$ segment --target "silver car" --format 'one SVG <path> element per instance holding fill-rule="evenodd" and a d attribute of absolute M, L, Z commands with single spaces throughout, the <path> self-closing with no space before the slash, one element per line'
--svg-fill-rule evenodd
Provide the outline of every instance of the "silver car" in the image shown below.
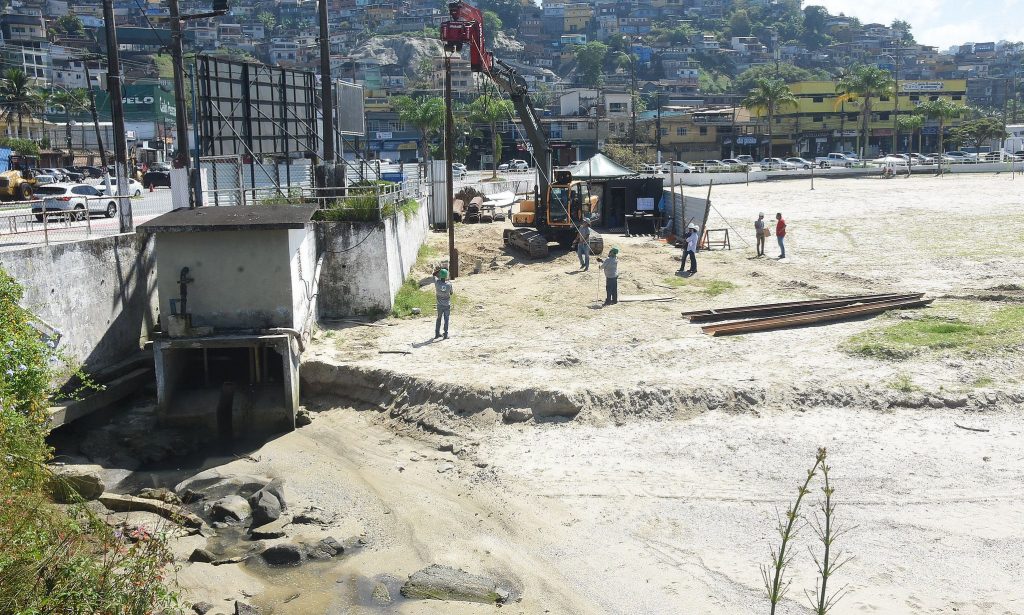
<path fill-rule="evenodd" d="M 38 187 L 34 194 L 40 199 L 38 203 L 33 205 L 31 210 L 37 221 L 43 221 L 44 215 L 54 212 L 64 212 L 65 216 L 73 220 L 84 220 L 86 216 L 99 213 L 111 218 L 117 214 L 117 199 L 105 196 L 93 186 L 86 184 L 56 183 Z"/>

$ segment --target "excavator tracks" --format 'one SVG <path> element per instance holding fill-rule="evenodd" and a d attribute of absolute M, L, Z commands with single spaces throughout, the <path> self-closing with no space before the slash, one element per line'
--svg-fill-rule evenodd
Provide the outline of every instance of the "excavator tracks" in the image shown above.
<path fill-rule="evenodd" d="M 517 250 L 526 254 L 531 258 L 543 258 L 549 255 L 548 242 L 546 237 L 535 229 L 519 228 L 513 229 L 505 229 L 503 233 L 503 241 L 505 246 Z"/>

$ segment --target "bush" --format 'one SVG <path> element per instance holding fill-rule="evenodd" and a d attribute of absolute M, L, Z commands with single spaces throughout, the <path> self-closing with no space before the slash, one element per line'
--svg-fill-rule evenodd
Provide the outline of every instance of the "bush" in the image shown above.
<path fill-rule="evenodd" d="M 23 289 L 0 268 L 0 399 L 0 586 L 0 602 L 6 615 L 33 615 L 47 613 L 98 613 L 116 615 L 140 614 L 176 608 L 177 599 L 163 582 L 163 574 L 171 560 L 164 537 L 137 530 L 126 537 L 114 531 L 79 503 L 60 508 L 47 497 L 52 476 L 45 465 L 53 455 L 45 440 L 48 430 L 48 403 L 54 371 L 61 366 L 61 355 L 43 340 L 31 325 L 32 315 L 19 305 Z"/>

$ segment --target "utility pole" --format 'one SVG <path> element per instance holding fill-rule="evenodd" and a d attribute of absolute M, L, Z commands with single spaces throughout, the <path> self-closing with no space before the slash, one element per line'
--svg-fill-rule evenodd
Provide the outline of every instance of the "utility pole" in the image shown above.
<path fill-rule="evenodd" d="M 175 154 L 172 165 L 176 169 L 185 169 L 191 187 L 190 158 L 188 148 L 188 117 L 186 105 L 185 84 L 185 77 L 183 67 L 183 30 L 178 0 L 168 0 L 172 38 L 170 50 L 173 68 L 176 137 L 175 138 Z M 189 189 L 189 208 L 196 208 L 193 191 Z"/>
<path fill-rule="evenodd" d="M 328 0 L 319 0 L 318 11 L 319 29 L 320 65 L 323 146 L 324 186 L 334 185 L 333 168 L 335 161 L 335 148 L 333 106 L 333 83 L 331 77 L 330 50 L 330 43 L 328 25 Z"/>
<path fill-rule="evenodd" d="M 444 59 L 445 78 L 444 87 L 445 111 L 445 125 L 444 144 L 447 206 L 447 222 L 449 257 L 449 274 L 451 279 L 457 278 L 459 266 L 458 261 L 458 253 L 455 247 L 454 228 L 454 197 L 452 163 L 454 158 L 454 127 L 450 58 L 450 52 L 445 54 Z"/>
<path fill-rule="evenodd" d="M 894 102 L 893 125 L 893 143 L 892 154 L 895 155 L 898 153 L 898 129 L 899 97 L 900 93 L 899 84 L 900 55 L 901 47 L 901 40 L 897 38 L 896 45 L 896 49 L 894 73 Z"/>
<path fill-rule="evenodd" d="M 661 93 L 660 91 L 656 93 L 657 99 L 657 108 L 656 131 L 656 163 L 661 164 L 661 146 L 662 142 L 661 125 Z"/>
<path fill-rule="evenodd" d="M 98 151 L 100 152 L 101 166 L 107 170 L 108 164 L 103 144 L 102 136 L 95 99 L 95 90 L 93 89 L 89 67 L 89 58 L 86 58 L 83 62 L 86 79 L 88 87 L 88 91 L 90 102 L 90 108 L 95 130 Z M 84 130 L 83 132 L 83 145 L 84 143 Z"/>
<path fill-rule="evenodd" d="M 107 194 L 120 196 L 128 194 L 127 185 L 127 147 L 123 106 L 118 43 L 113 11 L 113 0 L 104 0 L 103 7 L 106 38 L 108 67 L 107 80 L 112 119 L 115 160 L 116 192 L 111 192 L 108 178 L 107 183 Z M 133 219 L 130 199 L 118 199 L 119 225 L 121 234 L 133 231 Z M 108 168 L 104 165 L 104 176 L 109 177 Z"/>
<path fill-rule="evenodd" d="M 637 146 L 637 127 L 636 112 L 637 90 L 637 81 L 635 60 L 632 54 L 630 54 L 631 67 L 632 71 L 632 90 L 631 101 L 632 123 L 632 150 L 635 155 Z"/>

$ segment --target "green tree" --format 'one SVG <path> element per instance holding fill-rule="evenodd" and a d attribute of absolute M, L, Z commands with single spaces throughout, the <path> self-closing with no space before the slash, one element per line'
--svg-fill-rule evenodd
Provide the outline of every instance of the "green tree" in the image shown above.
<path fill-rule="evenodd" d="M 733 81 L 734 91 L 738 94 L 744 95 L 752 90 L 758 80 L 764 78 L 778 78 L 787 83 L 819 79 L 829 79 L 828 75 L 822 71 L 812 71 L 801 68 L 788 63 L 780 63 L 777 70 L 774 64 L 766 64 L 754 66 L 740 73 Z"/>
<path fill-rule="evenodd" d="M 70 36 L 84 36 L 85 33 L 83 21 L 76 15 L 68 13 L 55 20 L 53 28 L 58 33 Z"/>
<path fill-rule="evenodd" d="M 751 21 L 748 12 L 744 9 L 735 10 L 729 20 L 729 33 L 730 37 L 747 37 L 751 35 Z"/>
<path fill-rule="evenodd" d="M 591 41 L 584 45 L 576 46 L 575 55 L 577 62 L 577 71 L 581 85 L 589 87 L 596 87 L 601 85 L 603 81 L 603 75 L 604 63 L 609 50 L 608 46 L 598 41 Z"/>
<path fill-rule="evenodd" d="M 523 10 L 523 4 L 518 0 L 481 0 L 476 3 L 481 10 L 494 12 L 502 23 L 507 27 L 511 29 L 517 28 L 519 24 L 521 14 Z M 495 31 L 485 30 L 485 37 L 491 37 Z"/>
<path fill-rule="evenodd" d="M 827 10 L 821 6 L 808 6 L 803 9 L 803 31 L 800 39 L 802 43 L 812 50 L 816 50 L 831 43 L 833 40 L 829 32 L 828 25 L 828 20 L 830 16 Z"/>
<path fill-rule="evenodd" d="M 909 115 L 901 115 L 897 117 L 897 129 L 901 132 L 909 132 L 911 136 L 911 143 L 916 134 L 917 139 L 917 151 L 922 152 L 922 142 L 923 136 L 921 130 L 924 125 L 925 119 L 922 115 L 913 114 Z"/>
<path fill-rule="evenodd" d="M 911 24 L 904 20 L 897 19 L 892 22 L 890 27 L 893 29 L 897 39 L 905 43 L 914 43 L 915 41 L 914 37 L 911 31 Z"/>
<path fill-rule="evenodd" d="M 31 82 L 23 70 L 19 68 L 9 68 L 3 72 L 2 78 L 0 78 L 0 111 L 8 118 L 13 115 L 17 118 L 19 139 L 24 136 L 23 125 L 23 119 L 26 115 L 30 117 L 41 107 L 44 99 L 37 89 Z"/>
<path fill-rule="evenodd" d="M 681 45 L 690 42 L 695 31 L 691 25 L 686 22 L 681 24 L 669 24 L 652 27 L 651 34 L 655 42 L 665 45 Z"/>
<path fill-rule="evenodd" d="M 256 15 L 256 19 L 264 26 L 265 32 L 265 38 L 269 38 L 274 31 L 277 25 L 277 19 L 271 12 L 263 11 Z"/>
<path fill-rule="evenodd" d="M 509 101 L 498 96 L 489 86 L 481 96 L 475 99 L 468 107 L 468 114 L 470 122 L 488 125 L 491 137 L 492 165 L 492 176 L 497 178 L 497 170 L 498 162 L 501 156 L 501 137 L 497 130 L 497 121 L 514 117 L 514 109 Z"/>
<path fill-rule="evenodd" d="M 939 122 L 938 133 L 938 147 L 939 159 L 937 162 L 940 175 L 942 171 L 942 156 L 944 152 L 943 146 L 945 126 L 947 121 L 960 116 L 968 110 L 964 105 L 956 104 L 947 99 L 939 98 L 933 101 L 928 101 L 921 104 L 915 109 L 915 113 L 919 114 L 931 120 L 936 120 Z"/>
<path fill-rule="evenodd" d="M 960 126 L 956 128 L 952 136 L 957 142 L 965 143 L 975 148 L 979 148 L 984 144 L 994 140 L 1006 138 L 1007 132 L 1002 121 L 993 117 L 981 117 L 964 121 Z"/>
<path fill-rule="evenodd" d="M 420 133 L 420 151 L 422 160 L 425 165 L 430 156 L 429 142 L 438 136 L 444 127 L 445 117 L 445 105 L 443 97 L 419 97 L 399 96 L 392 99 L 392 105 L 398 112 L 400 121 L 407 125 L 415 127 Z"/>
<path fill-rule="evenodd" d="M 855 99 L 862 99 L 862 140 L 859 144 L 859 154 L 863 158 L 868 144 L 869 134 L 869 123 L 872 99 L 884 96 L 892 96 L 895 92 L 895 82 L 891 74 L 887 71 L 874 66 L 866 65 L 858 65 L 848 72 L 842 74 L 836 84 L 836 92 L 840 95 L 836 102 L 837 106 Z"/>
<path fill-rule="evenodd" d="M 783 80 L 771 78 L 760 78 L 742 103 L 744 107 L 759 113 L 763 111 L 767 115 L 768 125 L 768 155 L 772 156 L 773 124 L 774 115 L 783 108 L 796 105 L 797 101 L 789 87 Z"/>
<path fill-rule="evenodd" d="M 490 10 L 486 10 L 483 12 L 484 20 L 484 30 L 487 35 L 492 36 L 496 33 L 504 29 L 503 19 L 495 12 Z"/>

